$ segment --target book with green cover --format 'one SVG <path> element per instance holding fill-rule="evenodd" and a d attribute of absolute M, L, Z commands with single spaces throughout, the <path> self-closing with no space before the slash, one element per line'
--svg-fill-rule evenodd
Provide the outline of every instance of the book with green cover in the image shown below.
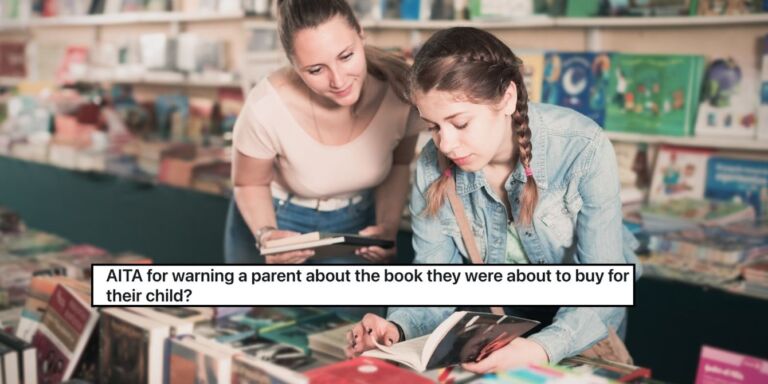
<path fill-rule="evenodd" d="M 615 54 L 607 94 L 607 101 L 605 127 L 607 131 L 676 136 L 689 136 L 693 134 L 700 93 L 704 62 L 703 55 L 656 55 L 634 54 Z"/>

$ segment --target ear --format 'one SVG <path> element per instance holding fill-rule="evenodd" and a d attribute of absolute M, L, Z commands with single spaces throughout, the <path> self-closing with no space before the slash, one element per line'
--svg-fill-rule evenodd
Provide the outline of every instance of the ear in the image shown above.
<path fill-rule="evenodd" d="M 516 105 L 518 97 L 518 94 L 516 86 L 514 82 L 510 81 L 502 100 L 499 106 L 504 112 L 504 114 L 509 116 L 513 115 L 516 110 Z"/>

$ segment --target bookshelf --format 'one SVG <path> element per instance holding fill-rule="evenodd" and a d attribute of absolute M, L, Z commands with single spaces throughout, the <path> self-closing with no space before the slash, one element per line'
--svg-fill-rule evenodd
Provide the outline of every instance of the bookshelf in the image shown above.
<path fill-rule="evenodd" d="M 756 151 L 761 151 L 768 152 L 768 141 L 764 141 L 737 139 L 732 139 L 716 137 L 677 137 L 657 135 L 651 135 L 627 133 L 615 132 L 606 132 L 610 140 L 618 142 L 641 143 L 684 146 L 706 148 L 715 148 L 733 150 Z"/>

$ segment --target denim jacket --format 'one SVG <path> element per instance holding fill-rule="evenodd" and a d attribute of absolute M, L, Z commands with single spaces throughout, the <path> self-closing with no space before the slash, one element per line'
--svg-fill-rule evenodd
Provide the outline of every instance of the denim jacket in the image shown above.
<path fill-rule="evenodd" d="M 638 242 L 623 225 L 616 160 L 613 147 L 600 127 L 590 119 L 572 110 L 552 105 L 529 103 L 529 114 L 533 156 L 531 164 L 539 195 L 531 225 L 514 224 L 530 262 L 541 264 L 635 263 L 638 277 L 640 272 L 634 251 Z M 426 205 L 426 192 L 431 183 L 440 177 L 435 143 L 430 141 L 423 149 L 418 162 L 410 203 L 415 263 L 470 263 L 458 226 L 447 199 L 435 217 L 428 217 L 422 213 Z M 543 346 L 552 363 L 581 352 L 606 336 L 609 328 L 618 329 L 627 311 L 620 307 L 560 307 L 550 325 L 528 338 Z M 508 220 L 504 204 L 492 191 L 482 172 L 467 173 L 455 167 L 455 180 L 457 193 L 463 204 L 485 264 L 505 264 Z M 429 333 L 456 309 L 451 307 L 391 307 L 387 318 L 401 326 L 407 339 Z M 514 217 L 518 217 L 520 209 L 519 198 L 526 180 L 523 166 L 519 164 L 504 183 Z"/>

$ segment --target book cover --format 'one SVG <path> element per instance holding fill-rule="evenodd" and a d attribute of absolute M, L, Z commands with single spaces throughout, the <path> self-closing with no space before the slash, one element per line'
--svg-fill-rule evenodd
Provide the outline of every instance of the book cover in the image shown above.
<path fill-rule="evenodd" d="M 649 195 L 649 202 L 662 202 L 672 199 L 685 198 L 702 199 L 705 194 L 705 187 L 708 176 L 708 162 L 713 152 L 709 150 L 667 146 L 662 146 L 658 152 Z"/>
<path fill-rule="evenodd" d="M 457 311 L 441 323 L 431 334 L 397 343 L 389 347 L 379 345 L 374 349 L 364 352 L 363 356 L 373 357 L 395 361 L 406 365 L 420 372 L 431 369 L 445 367 L 462 363 L 479 361 L 535 327 L 540 322 L 517 317 L 476 312 Z"/>
<path fill-rule="evenodd" d="M 712 347 L 704 345 L 701 351 L 695 384 L 753 384 L 764 383 L 768 381 L 768 360 L 758 358 Z"/>
<path fill-rule="evenodd" d="M 226 351 L 213 345 L 202 343 L 194 337 L 175 338 L 170 341 L 169 378 L 169 384 L 195 384 L 199 383 L 218 384 L 230 383 L 232 372 L 232 355 L 237 352 L 233 350 Z"/>
<path fill-rule="evenodd" d="M 258 360 L 268 362 L 283 367 L 291 369 L 298 369 L 303 368 L 316 361 L 307 352 L 296 346 L 280 343 L 274 341 L 260 336 L 253 335 L 249 337 L 229 344 L 233 348 L 237 349 L 244 356 L 250 356 Z"/>
<path fill-rule="evenodd" d="M 100 325 L 99 364 L 98 363 L 99 376 L 103 382 L 114 383 L 140 383 L 159 384 L 163 382 L 163 368 L 165 344 L 165 339 L 169 336 L 170 330 L 168 326 L 118 308 L 107 308 L 102 311 L 103 316 Z"/>
<path fill-rule="evenodd" d="M 19 356 L 15 349 L 0 343 L 0 382 L 10 384 L 14 384 L 19 383 L 20 372 L 19 371 Z"/>
<path fill-rule="evenodd" d="M 41 382 L 59 382 L 69 379 L 95 327 L 99 313 L 86 302 L 87 297 L 63 285 L 58 285 L 51 296 L 40 326 L 32 338 L 32 343 L 37 350 L 38 368 L 38 377 Z"/>
<path fill-rule="evenodd" d="M 524 82 L 528 95 L 529 102 L 541 102 L 544 68 L 544 52 L 537 52 L 521 50 L 521 51 L 516 50 L 515 52 L 522 61 L 523 63 L 522 69 Z"/>
<path fill-rule="evenodd" d="M 703 70 L 703 57 L 696 55 L 651 55 L 618 53 L 613 56 L 607 92 L 607 104 L 605 114 L 605 128 L 610 131 L 675 136 L 689 136 L 694 132 L 696 113 L 699 103 L 700 87 Z"/>
<path fill-rule="evenodd" d="M 542 93 L 542 102 L 559 105 L 573 109 L 589 117 L 603 127 L 606 102 L 606 92 L 612 67 L 612 55 L 608 53 L 578 52 L 547 52 L 545 58 Z"/>
<path fill-rule="evenodd" d="M 708 163 L 706 177 L 705 197 L 715 199 L 728 200 L 736 198 L 753 207 L 758 218 L 764 220 L 768 220 L 768 160 L 746 159 L 741 159 L 713 156 Z"/>
<path fill-rule="evenodd" d="M 740 63 L 732 58 L 717 58 L 709 63 L 704 75 L 695 131 L 696 136 L 715 136 L 750 139 L 755 137 L 757 118 L 756 114 L 757 98 L 756 82 L 752 79 L 745 78 L 746 72 L 742 71 Z"/>
<path fill-rule="evenodd" d="M 305 372 L 311 383 L 316 384 L 346 384 L 367 383 L 371 384 L 384 383 L 396 383 L 425 384 L 432 383 L 432 381 L 417 374 L 377 359 L 366 357 L 359 357 L 354 359 L 341 362 L 313 369 Z"/>

